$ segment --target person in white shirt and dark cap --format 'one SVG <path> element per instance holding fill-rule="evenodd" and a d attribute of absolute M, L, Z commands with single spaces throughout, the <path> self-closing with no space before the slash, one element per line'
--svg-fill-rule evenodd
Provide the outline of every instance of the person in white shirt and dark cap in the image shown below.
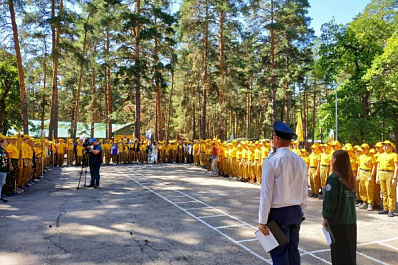
<path fill-rule="evenodd" d="M 270 251 L 274 265 L 281 264 L 285 265 L 300 264 L 300 256 L 298 248 L 300 227 L 307 205 L 308 188 L 307 185 L 307 168 L 305 162 L 296 154 L 290 150 L 291 140 L 298 136 L 284 122 L 276 122 L 273 126 L 274 130 L 273 137 L 273 143 L 276 149 L 264 162 L 262 172 L 262 178 L 259 211 L 259 224 L 258 228 L 266 237 L 269 233 L 266 224 L 274 220 L 278 225 L 286 236 L 289 241 Z"/>

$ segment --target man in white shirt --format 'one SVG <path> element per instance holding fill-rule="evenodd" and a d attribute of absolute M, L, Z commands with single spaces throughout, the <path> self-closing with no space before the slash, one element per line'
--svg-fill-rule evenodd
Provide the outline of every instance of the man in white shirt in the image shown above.
<path fill-rule="evenodd" d="M 271 256 L 274 264 L 281 264 L 285 265 L 290 264 L 300 264 L 300 255 L 298 249 L 300 227 L 307 204 L 307 197 L 308 193 L 307 182 L 307 174 L 306 165 L 302 158 L 290 150 L 291 140 L 297 136 L 284 122 L 277 122 L 274 124 L 273 143 L 276 149 L 264 162 L 263 166 L 259 212 L 259 229 L 266 237 L 269 233 L 266 224 L 274 220 L 276 222 L 288 239 L 287 243 L 281 245 L 270 251 Z"/>

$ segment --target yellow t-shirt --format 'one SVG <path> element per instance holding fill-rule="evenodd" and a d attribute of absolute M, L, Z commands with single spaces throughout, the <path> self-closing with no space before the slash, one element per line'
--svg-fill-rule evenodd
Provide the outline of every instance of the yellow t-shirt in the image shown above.
<path fill-rule="evenodd" d="M 394 171 L 395 169 L 395 165 L 394 163 L 398 162 L 398 155 L 395 153 L 392 152 L 388 153 L 384 153 L 379 156 L 377 160 L 378 163 L 380 163 L 379 166 L 379 170 L 390 171 Z"/>
<path fill-rule="evenodd" d="M 197 151 L 199 148 L 199 144 L 193 144 L 193 147 L 192 147 L 194 151 Z"/>
<path fill-rule="evenodd" d="M 58 143 L 56 147 L 57 149 L 57 153 L 60 154 L 64 153 L 65 149 L 65 144 L 63 143 Z"/>
<path fill-rule="evenodd" d="M 318 165 L 318 161 L 319 163 L 320 159 L 319 155 L 318 155 L 313 152 L 313 153 L 310 154 L 308 158 L 309 158 L 309 166 L 312 167 L 317 167 Z"/>
<path fill-rule="evenodd" d="M 84 147 L 82 145 L 78 145 L 76 148 L 76 155 L 79 156 L 83 156 L 83 151 Z"/>
<path fill-rule="evenodd" d="M 67 145 L 67 150 L 69 151 L 73 151 L 73 144 L 69 143 Z"/>
<path fill-rule="evenodd" d="M 19 151 L 18 149 L 14 144 L 10 143 L 10 145 L 9 143 L 5 149 L 8 153 L 11 159 L 19 159 Z"/>
<path fill-rule="evenodd" d="M 250 149 L 249 149 L 247 153 L 247 157 L 248 161 L 253 161 L 254 157 L 254 151 Z"/>
<path fill-rule="evenodd" d="M 36 146 L 36 147 L 31 148 L 34 150 L 36 158 L 41 158 L 42 154 L 42 150 L 41 147 Z"/>
<path fill-rule="evenodd" d="M 355 171 L 358 169 L 358 159 L 356 155 L 354 153 L 351 157 L 350 155 L 350 162 L 352 170 Z"/>
<path fill-rule="evenodd" d="M 242 159 L 247 159 L 247 156 L 248 150 L 244 148 L 243 150 L 242 148 Z"/>
<path fill-rule="evenodd" d="M 323 153 L 322 155 L 321 153 L 320 164 L 324 166 L 329 166 L 331 161 L 331 155 L 327 153 Z"/>
<path fill-rule="evenodd" d="M 371 156 L 365 155 L 367 154 L 362 154 L 364 155 L 359 156 L 359 168 L 365 170 L 372 170 L 373 166 L 373 163 L 375 163 L 375 159 Z"/>
<path fill-rule="evenodd" d="M 112 146 L 110 143 L 106 143 L 102 145 L 102 146 L 105 152 L 106 151 L 110 151 Z"/>
<path fill-rule="evenodd" d="M 242 150 L 238 150 L 236 153 L 236 156 L 237 160 L 243 159 L 242 158 Z"/>
<path fill-rule="evenodd" d="M 223 154 L 225 159 L 226 157 L 226 160 L 229 156 L 229 151 L 231 151 L 227 148 L 225 150 L 224 148 L 224 153 Z"/>
<path fill-rule="evenodd" d="M 310 160 L 309 162 L 309 157 L 308 157 L 304 155 L 302 157 L 303 161 L 307 164 L 308 167 Z"/>
<path fill-rule="evenodd" d="M 261 149 L 261 158 L 263 159 L 267 158 L 269 153 L 269 149 L 265 146 L 262 146 Z"/>
<path fill-rule="evenodd" d="M 261 150 L 258 148 L 257 147 L 254 151 L 254 159 L 255 159 L 259 160 L 261 157 Z"/>

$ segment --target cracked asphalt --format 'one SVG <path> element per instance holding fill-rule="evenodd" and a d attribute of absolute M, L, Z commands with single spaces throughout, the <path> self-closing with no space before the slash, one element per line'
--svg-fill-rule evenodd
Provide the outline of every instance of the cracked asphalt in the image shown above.
<path fill-rule="evenodd" d="M 42 182 L 34 185 L 26 193 L 10 198 L 8 203 L 0 203 L 0 264 L 58 264 L 62 265 L 71 264 L 270 264 L 270 256 L 262 250 L 257 241 L 253 241 L 258 212 L 259 186 L 219 177 L 209 177 L 203 169 L 195 168 L 190 165 L 158 164 L 152 165 L 102 166 L 101 171 L 101 189 L 84 188 L 76 189 L 79 177 L 80 168 L 74 167 L 55 168 L 46 173 Z M 358 211 L 358 264 L 398 264 L 398 216 L 391 219 L 373 212 Z M 330 255 L 321 231 L 321 200 L 309 198 L 309 207 L 301 231 L 300 245 L 302 264 L 330 264 Z"/>

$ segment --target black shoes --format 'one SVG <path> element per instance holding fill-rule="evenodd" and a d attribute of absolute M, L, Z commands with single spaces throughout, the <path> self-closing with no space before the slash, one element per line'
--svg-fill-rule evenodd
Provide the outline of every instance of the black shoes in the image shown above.
<path fill-rule="evenodd" d="M 0 199 L 0 200 L 4 202 L 8 202 L 8 200 L 1 198 Z"/>
<path fill-rule="evenodd" d="M 87 188 L 94 187 L 94 186 L 95 185 L 91 184 L 87 186 Z"/>
<path fill-rule="evenodd" d="M 389 212 L 389 211 L 382 209 L 384 210 L 379 211 L 378 214 L 388 214 Z"/>

